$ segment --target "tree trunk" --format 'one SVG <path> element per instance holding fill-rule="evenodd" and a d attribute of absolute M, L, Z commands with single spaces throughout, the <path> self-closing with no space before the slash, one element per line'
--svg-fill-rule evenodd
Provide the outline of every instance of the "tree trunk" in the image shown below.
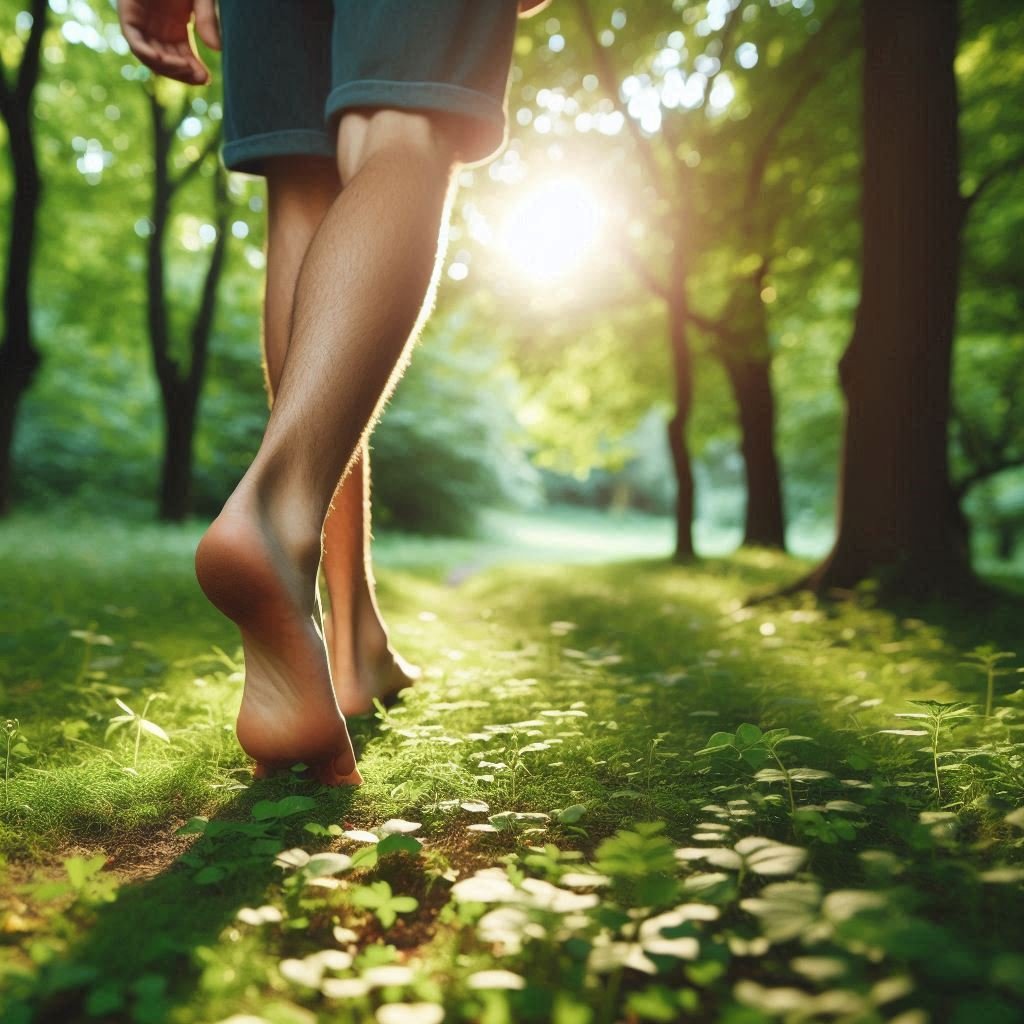
<path fill-rule="evenodd" d="M 216 170 L 213 178 L 216 236 L 189 338 L 187 370 L 171 352 L 172 341 L 167 299 L 164 247 L 173 198 L 184 181 L 200 170 L 202 163 L 214 150 L 218 135 L 211 139 L 204 153 L 174 180 L 170 168 L 170 153 L 176 126 L 186 114 L 184 108 L 170 124 L 155 91 L 149 93 L 154 147 L 154 184 L 151 208 L 151 228 L 147 246 L 147 324 L 155 374 L 158 380 L 164 421 L 164 446 L 158 495 L 158 518 L 163 521 L 182 522 L 191 512 L 192 478 L 194 459 L 194 437 L 216 307 L 217 292 L 225 264 L 229 203 L 223 172 Z"/>
<path fill-rule="evenodd" d="M 774 442 L 775 422 L 775 405 L 771 379 L 771 364 L 769 356 L 729 353 L 723 357 L 723 362 L 738 409 L 741 433 L 741 452 L 745 469 L 747 498 L 743 545 L 785 549 L 785 526 L 779 468 Z"/>
<path fill-rule="evenodd" d="M 863 6 L 864 64 L 863 266 L 861 298 L 852 339 L 839 367 L 847 405 L 839 498 L 838 535 L 833 551 L 806 582 L 815 589 L 848 588 L 877 575 L 889 592 L 915 595 L 955 591 L 971 578 L 969 558 L 957 521 L 948 465 L 951 364 L 959 256 L 957 100 L 953 66 L 957 40 L 956 0 L 866 0 Z"/>
<path fill-rule="evenodd" d="M 684 286 L 681 275 L 676 275 L 672 283 L 673 291 L 668 306 L 668 332 L 672 352 L 675 401 L 675 413 L 667 425 L 668 439 L 677 485 L 676 510 L 676 545 L 673 559 L 678 562 L 691 561 L 695 555 L 692 533 L 695 498 L 693 474 L 687 441 L 687 426 L 692 404 L 693 388 L 692 356 L 689 345 Z"/>
<path fill-rule="evenodd" d="M 728 323 L 716 332 L 715 352 L 725 370 L 737 408 L 741 437 L 741 453 L 744 464 L 747 496 L 743 545 L 785 549 L 785 525 L 779 466 L 775 448 L 775 403 L 771 375 L 771 350 L 766 313 L 761 294 L 768 266 L 763 262 L 756 272 L 742 282 L 728 316 Z M 753 231 L 747 231 L 753 245 Z"/>
<path fill-rule="evenodd" d="M 41 185 L 32 135 L 30 106 L 27 102 L 24 108 L 11 109 L 7 122 L 14 181 L 14 194 L 7 256 L 8 260 L 4 294 L 4 333 L 0 356 L 0 515 L 6 515 L 10 510 L 13 470 L 13 448 L 18 407 L 37 371 L 41 358 L 33 340 L 30 309 L 30 284 L 37 215 L 41 194 Z"/>
<path fill-rule="evenodd" d="M 194 397 L 184 393 L 185 388 L 178 387 L 174 396 L 164 400 L 164 450 L 160 480 L 158 519 L 169 522 L 183 522 L 191 510 L 191 500 L 196 406 Z"/>

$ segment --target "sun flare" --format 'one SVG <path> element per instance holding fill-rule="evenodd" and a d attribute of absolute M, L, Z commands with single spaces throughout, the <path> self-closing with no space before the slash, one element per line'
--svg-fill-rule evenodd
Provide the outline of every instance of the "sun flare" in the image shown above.
<path fill-rule="evenodd" d="M 562 279 L 583 267 L 597 249 L 602 233 L 604 219 L 602 198 L 580 178 L 560 178 L 549 180 L 527 189 L 509 209 L 501 226 L 498 240 L 502 251 L 517 272 L 534 282 Z"/>

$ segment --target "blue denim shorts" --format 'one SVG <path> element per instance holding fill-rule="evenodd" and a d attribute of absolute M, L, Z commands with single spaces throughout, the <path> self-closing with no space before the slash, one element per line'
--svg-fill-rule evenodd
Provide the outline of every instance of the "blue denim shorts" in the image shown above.
<path fill-rule="evenodd" d="M 383 108 L 438 112 L 468 119 L 462 160 L 472 164 L 488 158 L 501 148 L 506 135 L 506 91 L 516 26 L 517 0 L 220 0 L 224 102 L 224 163 L 229 169 L 259 174 L 267 157 L 294 155 L 334 157 L 337 122 L 346 110 Z"/>

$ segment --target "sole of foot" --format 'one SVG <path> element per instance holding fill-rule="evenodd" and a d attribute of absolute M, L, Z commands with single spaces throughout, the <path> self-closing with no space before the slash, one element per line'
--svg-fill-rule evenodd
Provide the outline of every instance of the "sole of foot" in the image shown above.
<path fill-rule="evenodd" d="M 257 762 L 256 778 L 298 763 L 308 764 L 311 774 L 327 785 L 359 784 L 360 779 L 345 720 L 336 701 L 325 650 L 312 613 L 314 568 L 305 574 L 258 516 L 226 508 L 205 534 L 196 553 L 196 575 L 208 600 L 240 628 L 245 662 L 245 686 L 237 722 L 237 734 L 241 747 Z"/>

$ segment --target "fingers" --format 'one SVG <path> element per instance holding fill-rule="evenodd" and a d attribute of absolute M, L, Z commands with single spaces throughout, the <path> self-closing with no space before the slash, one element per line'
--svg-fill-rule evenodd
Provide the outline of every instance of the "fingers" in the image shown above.
<path fill-rule="evenodd" d="M 221 40 L 215 0 L 195 0 L 194 11 L 196 32 L 205 45 L 217 51 L 221 50 Z"/>
<path fill-rule="evenodd" d="M 123 30 L 125 38 L 136 57 L 154 72 L 188 84 L 203 84 L 209 81 L 209 73 L 198 57 L 193 54 L 187 42 L 183 43 L 167 43 L 151 38 L 132 25 L 124 25 Z"/>
<path fill-rule="evenodd" d="M 519 5 L 519 18 L 525 18 L 532 17 L 548 7 L 552 0 L 520 0 Z"/>
<path fill-rule="evenodd" d="M 185 80 L 195 84 L 207 84 L 210 80 L 210 75 L 206 66 L 193 49 L 190 40 L 187 39 L 170 44 L 172 52 L 187 64 L 192 74 L 191 79 Z"/>

